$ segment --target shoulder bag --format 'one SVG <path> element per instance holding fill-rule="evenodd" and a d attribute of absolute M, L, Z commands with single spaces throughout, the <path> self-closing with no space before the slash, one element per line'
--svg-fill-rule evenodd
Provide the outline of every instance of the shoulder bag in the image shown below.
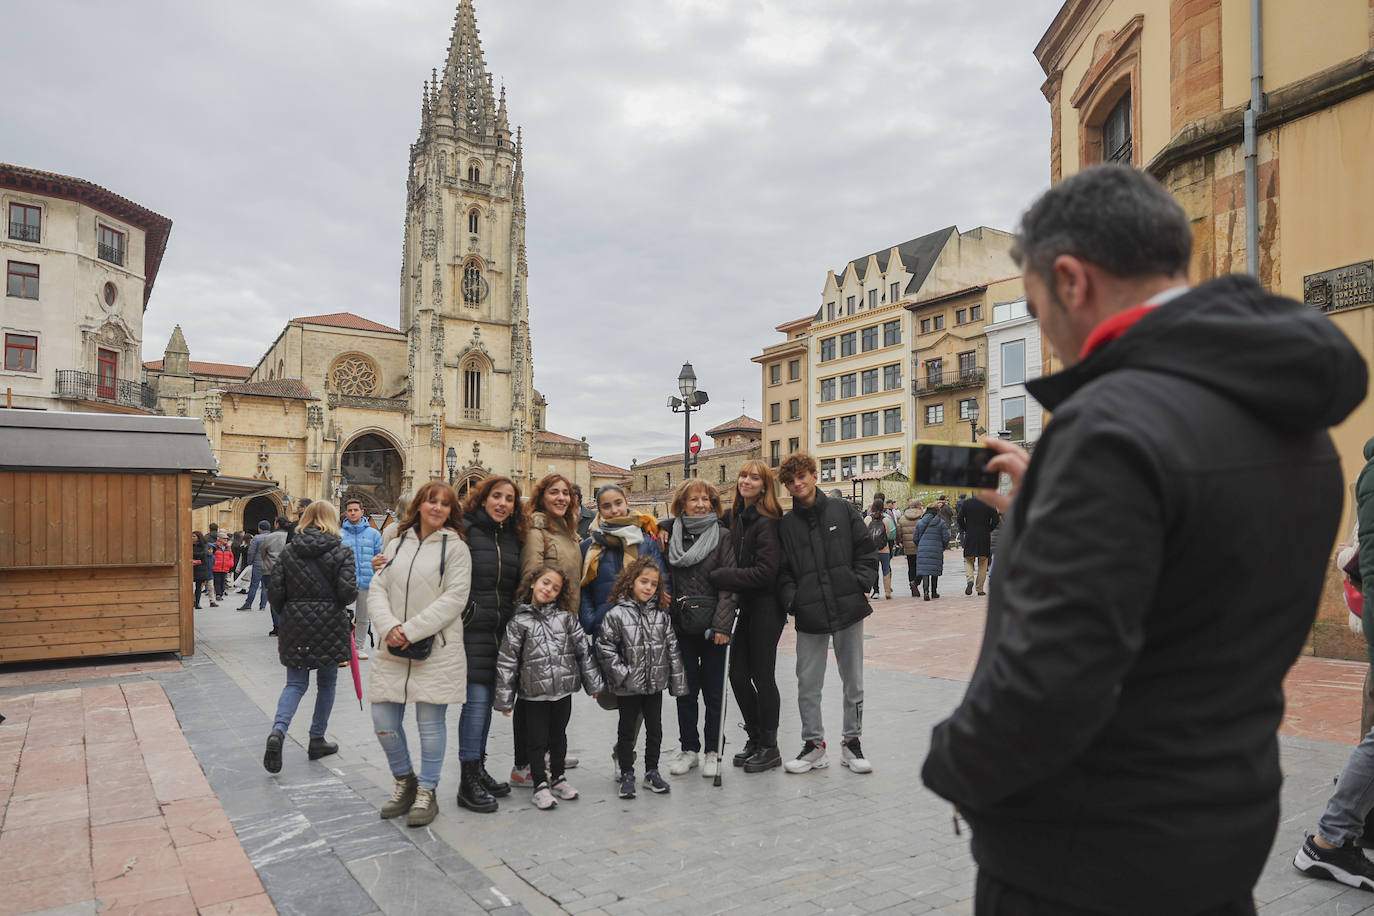
<path fill-rule="evenodd" d="M 702 637 L 710 626 L 717 605 L 717 598 L 709 596 L 683 596 L 673 600 L 673 622 L 681 634 Z"/>

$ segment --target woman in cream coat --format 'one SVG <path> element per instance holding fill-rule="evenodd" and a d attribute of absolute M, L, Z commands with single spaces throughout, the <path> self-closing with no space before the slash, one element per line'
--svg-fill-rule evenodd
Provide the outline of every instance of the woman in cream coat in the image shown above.
<path fill-rule="evenodd" d="M 384 547 L 385 564 L 373 579 L 368 609 L 377 633 L 383 635 L 387 650 L 375 652 L 371 658 L 369 690 L 374 727 L 395 779 L 395 794 L 381 810 L 382 819 L 408 813 L 408 826 L 422 826 L 431 823 L 438 812 L 435 793 L 445 753 L 447 706 L 465 702 L 467 677 L 461 614 L 468 600 L 471 578 L 471 558 L 463 537 L 458 498 L 450 486 L 434 480 L 418 490 L 400 523 L 400 533 Z M 422 761 L 417 779 L 402 724 L 406 703 L 414 703 Z M 435 636 L 429 656 L 422 660 L 392 654 L 430 636 Z"/>

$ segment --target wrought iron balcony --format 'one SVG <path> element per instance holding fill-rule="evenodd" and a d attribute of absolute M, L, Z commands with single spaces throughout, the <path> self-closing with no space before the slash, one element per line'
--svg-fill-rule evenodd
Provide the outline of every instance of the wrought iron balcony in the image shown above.
<path fill-rule="evenodd" d="M 924 376 L 915 377 L 912 382 L 912 395 L 928 394 L 939 391 L 982 386 L 986 381 L 986 369 L 982 367 L 970 367 L 957 371 L 928 373 Z"/>
<path fill-rule="evenodd" d="M 40 242 L 40 226 L 27 224 L 28 223 L 10 221 L 9 226 L 9 238 L 15 240 L 31 242 Z"/>
<path fill-rule="evenodd" d="M 78 370 L 59 370 L 56 374 L 56 396 L 60 398 L 103 402 L 150 411 L 156 410 L 157 399 L 155 390 L 150 386 L 126 380 L 102 381 L 97 374 Z"/>
<path fill-rule="evenodd" d="M 99 258 L 122 267 L 124 263 L 124 248 L 100 243 L 98 246 L 98 254 Z"/>

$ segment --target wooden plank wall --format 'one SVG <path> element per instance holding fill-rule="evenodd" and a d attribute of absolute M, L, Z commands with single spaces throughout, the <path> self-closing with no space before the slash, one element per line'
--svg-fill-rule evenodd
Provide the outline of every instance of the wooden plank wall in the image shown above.
<path fill-rule="evenodd" d="M 190 608 L 189 475 L 0 472 L 0 663 L 19 661 L 193 649 L 193 621 Z"/>

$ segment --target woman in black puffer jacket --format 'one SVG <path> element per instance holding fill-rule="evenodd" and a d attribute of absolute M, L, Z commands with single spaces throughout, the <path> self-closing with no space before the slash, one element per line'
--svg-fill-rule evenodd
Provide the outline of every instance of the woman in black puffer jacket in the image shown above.
<path fill-rule="evenodd" d="M 777 739 L 780 712 L 780 695 L 775 675 L 777 647 L 786 619 L 776 595 L 781 556 L 777 525 L 781 514 L 773 473 L 763 461 L 747 460 L 740 468 L 731 510 L 724 519 L 739 565 L 717 568 L 709 577 L 715 587 L 737 591 L 741 608 L 730 659 L 729 679 L 749 737 L 743 749 L 734 756 L 733 763 L 753 774 L 782 765 Z"/>
<path fill-rule="evenodd" d="M 316 670 L 316 703 L 309 734 L 308 757 L 313 760 L 337 752 L 337 745 L 324 737 L 334 700 L 339 665 L 350 661 L 351 616 L 345 608 L 357 595 L 353 550 L 341 544 L 337 512 L 331 504 L 316 500 L 303 512 L 296 535 L 279 557 L 267 587 L 272 606 L 281 610 L 278 639 L 279 660 L 287 669 L 287 683 L 280 696 L 274 726 L 268 738 L 264 766 L 270 772 L 279 772 L 285 733 L 308 686 L 310 670 Z"/>
<path fill-rule="evenodd" d="M 483 813 L 497 810 L 497 798 L 510 794 L 509 783 L 497 782 L 485 769 L 486 744 L 492 716 L 498 649 L 507 625 L 515 612 L 515 597 L 521 574 L 520 558 L 527 520 L 522 510 L 519 487 L 507 477 L 487 477 L 469 491 L 462 508 L 465 533 L 472 560 L 472 577 L 469 601 L 462 618 L 467 665 L 467 698 L 462 707 L 458 726 L 459 754 L 462 775 L 457 801 L 460 806 Z"/>

